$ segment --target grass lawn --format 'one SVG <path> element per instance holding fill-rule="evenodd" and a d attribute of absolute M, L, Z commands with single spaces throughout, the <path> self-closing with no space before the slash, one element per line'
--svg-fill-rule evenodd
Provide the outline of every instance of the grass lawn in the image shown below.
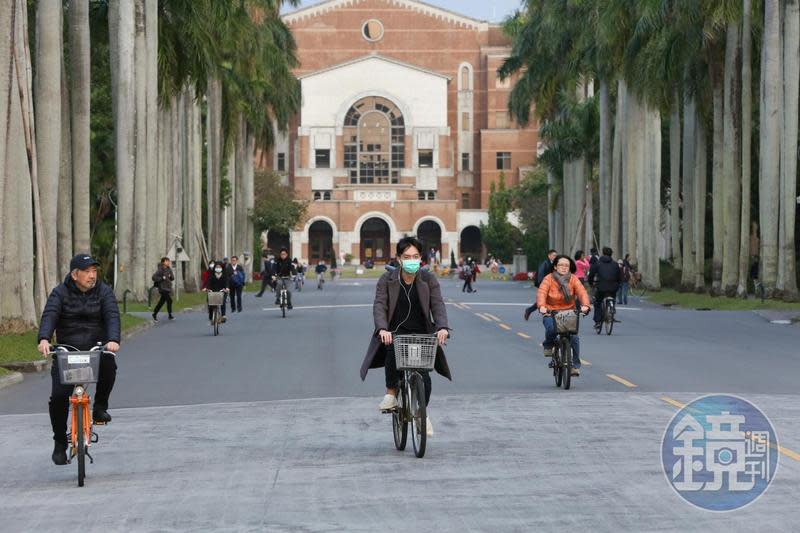
<path fill-rule="evenodd" d="M 659 292 L 647 292 L 645 298 L 648 302 L 665 305 L 674 305 L 682 308 L 724 310 L 768 310 L 795 311 L 800 317 L 800 303 L 790 303 L 774 300 L 765 300 L 763 304 L 760 299 L 750 298 L 746 300 L 738 298 L 720 297 L 713 297 L 707 294 L 683 293 L 673 290 L 663 290 Z"/>
<path fill-rule="evenodd" d="M 14 362 L 39 360 L 41 356 L 36 349 L 37 345 L 37 330 L 32 330 L 21 334 L 13 335 L 0 335 L 0 364 Z M 147 321 L 145 319 L 129 315 L 121 315 L 121 322 L 123 333 L 136 326 Z"/>
<path fill-rule="evenodd" d="M 0 367 L 0 377 L 11 373 L 12 372 L 4 368 Z"/>

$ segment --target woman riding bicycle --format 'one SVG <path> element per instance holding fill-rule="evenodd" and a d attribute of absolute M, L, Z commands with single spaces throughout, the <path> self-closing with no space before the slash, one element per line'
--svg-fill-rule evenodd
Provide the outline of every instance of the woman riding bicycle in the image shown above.
<path fill-rule="evenodd" d="M 218 292 L 222 291 L 226 293 L 220 310 L 221 312 L 221 322 L 226 322 L 226 306 L 227 294 L 229 291 L 229 279 L 224 273 L 224 266 L 222 262 L 215 262 L 212 270 L 212 274 L 208 277 L 202 288 L 203 292 L 210 291 Z M 209 305 L 208 308 L 209 321 L 213 321 L 213 307 Z"/>
<path fill-rule="evenodd" d="M 435 370 L 448 379 L 452 379 L 446 359 L 441 347 L 449 334 L 447 315 L 438 280 L 432 272 L 420 270 L 422 243 L 414 237 L 403 237 L 397 244 L 397 255 L 402 268 L 383 274 L 377 284 L 373 310 L 375 328 L 361 370 L 362 382 L 370 368 L 385 367 L 386 394 L 378 407 L 382 412 L 397 407 L 397 388 L 401 373 L 397 370 L 392 341 L 395 334 L 436 334 L 439 342 L 435 363 Z M 428 372 L 422 372 L 428 405 L 431 393 L 431 380 Z M 432 436 L 433 430 L 428 419 L 427 433 Z"/>
<path fill-rule="evenodd" d="M 554 261 L 555 270 L 541 281 L 537 294 L 537 306 L 540 312 L 544 315 L 543 320 L 546 335 L 543 344 L 545 357 L 553 357 L 553 348 L 557 334 L 555 318 L 548 313 L 575 310 L 575 301 L 577 297 L 581 311 L 584 315 L 590 311 L 590 301 L 587 291 L 575 274 L 576 270 L 575 262 L 568 256 L 559 254 Z M 580 361 L 579 350 L 579 338 L 576 333 L 571 338 L 573 357 L 573 367 L 571 375 L 579 376 Z"/>

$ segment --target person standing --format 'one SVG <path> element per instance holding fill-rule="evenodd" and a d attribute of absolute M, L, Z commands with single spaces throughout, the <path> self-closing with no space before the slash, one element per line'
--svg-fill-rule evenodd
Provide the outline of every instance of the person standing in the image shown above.
<path fill-rule="evenodd" d="M 598 254 L 598 250 L 595 248 L 591 248 L 590 251 L 590 257 L 589 259 L 590 267 L 597 263 L 599 261 L 600 257 Z"/>
<path fill-rule="evenodd" d="M 237 312 L 241 313 L 242 309 L 242 294 L 246 280 L 246 274 L 242 265 L 238 261 L 238 256 L 234 255 L 231 259 L 230 265 L 231 269 L 230 287 L 231 293 L 231 305 L 232 313 Z"/>
<path fill-rule="evenodd" d="M 51 351 L 50 341 L 55 333 L 58 343 L 69 345 L 83 351 L 91 349 L 99 343 L 105 343 L 105 350 L 114 353 L 120 349 L 121 325 L 118 305 L 112 288 L 98 279 L 97 272 L 98 261 L 87 254 L 77 254 L 70 262 L 70 270 L 63 282 L 50 293 L 41 317 L 38 335 L 38 351 L 47 358 Z M 73 386 L 60 384 L 58 361 L 54 356 L 51 371 L 51 394 L 49 404 L 49 412 L 55 445 L 51 460 L 57 465 L 67 465 L 67 427 L 69 400 Z M 92 413 L 95 424 L 106 424 L 112 420 L 107 411 L 110 395 L 115 382 L 117 367 L 114 356 L 107 353 L 102 353 L 99 368 L 99 379 L 97 383 Z"/>
<path fill-rule="evenodd" d="M 627 305 L 628 301 L 629 283 L 631 274 L 630 263 L 625 260 L 619 260 L 618 263 L 621 273 L 621 279 L 619 288 L 617 292 L 617 304 L 622 305 Z"/>
<path fill-rule="evenodd" d="M 201 276 L 201 287 L 205 285 L 208 279 L 213 273 L 215 262 L 214 260 L 210 260 L 208 264 L 208 269 L 204 270 Z"/>
<path fill-rule="evenodd" d="M 172 309 L 173 302 L 171 297 L 172 287 L 174 280 L 174 274 L 171 268 L 171 260 L 167 257 L 162 257 L 161 261 L 157 270 L 152 276 L 152 280 L 160 295 L 159 301 L 155 307 L 152 314 L 153 320 L 157 322 L 158 320 L 157 316 L 163 305 L 166 303 L 169 320 L 174 320 Z"/>

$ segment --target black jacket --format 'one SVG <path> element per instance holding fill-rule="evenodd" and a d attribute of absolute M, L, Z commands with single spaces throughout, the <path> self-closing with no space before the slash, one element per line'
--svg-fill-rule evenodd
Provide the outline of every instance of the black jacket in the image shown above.
<path fill-rule="evenodd" d="M 274 264 L 273 269 L 272 275 L 279 277 L 289 277 L 297 273 L 294 265 L 288 257 L 284 260 L 277 258 Z"/>
<path fill-rule="evenodd" d="M 37 340 L 50 340 L 55 331 L 58 343 L 71 345 L 81 350 L 87 350 L 93 347 L 99 342 L 104 343 L 112 341 L 119 343 L 121 339 L 120 317 L 117 301 L 111 287 L 100 281 L 91 289 L 82 293 L 69 274 L 66 279 L 51 292 L 42 314 Z"/>
<path fill-rule="evenodd" d="M 166 268 L 159 266 L 158 270 L 153 274 L 152 279 L 155 285 L 159 290 L 161 292 L 165 292 L 169 293 L 172 292 L 172 283 L 174 280 L 174 274 L 171 268 Z"/>
<path fill-rule="evenodd" d="M 546 258 L 540 265 L 537 270 L 537 274 L 536 276 L 534 286 L 539 287 L 541 283 L 547 275 L 553 272 L 553 262 Z"/>
<path fill-rule="evenodd" d="M 601 256 L 598 262 L 591 266 L 588 277 L 588 282 L 598 290 L 610 292 L 617 291 L 622 280 L 622 273 L 618 264 L 610 256 Z"/>
<path fill-rule="evenodd" d="M 210 291 L 219 291 L 230 288 L 229 280 L 228 276 L 226 276 L 224 271 L 218 279 L 213 271 L 212 271 L 207 280 L 204 288 Z"/>

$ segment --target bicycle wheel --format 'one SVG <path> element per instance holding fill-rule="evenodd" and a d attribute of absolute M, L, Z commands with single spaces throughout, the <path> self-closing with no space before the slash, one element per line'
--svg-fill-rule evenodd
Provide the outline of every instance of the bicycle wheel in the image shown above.
<path fill-rule="evenodd" d="M 282 303 L 281 305 L 282 317 L 283 318 L 287 317 L 286 316 L 286 305 Z"/>
<path fill-rule="evenodd" d="M 563 388 L 566 390 L 570 389 L 571 383 L 572 358 L 571 348 L 569 339 L 565 338 L 561 340 L 562 366 L 564 375 L 563 380 Z"/>
<path fill-rule="evenodd" d="M 614 305 L 607 301 L 605 311 L 605 329 L 606 335 L 611 335 L 613 328 L 615 316 L 615 310 L 613 306 Z"/>
<path fill-rule="evenodd" d="M 407 441 L 408 427 L 408 411 L 407 413 L 408 404 L 405 392 L 405 383 L 401 383 L 397 390 L 397 398 L 398 406 L 392 414 L 393 433 L 396 449 L 401 451 L 405 449 Z"/>
<path fill-rule="evenodd" d="M 552 358 L 554 375 L 556 387 L 560 387 L 562 382 L 562 367 L 560 363 L 560 349 L 557 343 L 554 348 L 554 352 Z"/>
<path fill-rule="evenodd" d="M 220 313 L 218 308 L 214 309 L 212 323 L 213 321 L 213 333 L 214 337 L 219 335 L 219 325 L 220 321 L 219 314 Z"/>
<path fill-rule="evenodd" d="M 425 389 L 422 377 L 415 371 L 412 375 L 409 388 L 409 401 L 411 420 L 412 443 L 416 457 L 421 458 L 424 456 L 426 447 L 427 427 L 427 419 L 425 401 Z"/>
<path fill-rule="evenodd" d="M 78 402 L 75 406 L 75 410 L 73 412 L 73 416 L 76 417 L 77 439 L 78 486 L 83 487 L 84 485 L 85 471 L 85 458 L 86 452 L 84 430 L 84 407 L 82 403 Z"/>
<path fill-rule="evenodd" d="M 644 296 L 647 290 L 645 286 L 642 282 L 639 282 L 636 286 L 631 289 L 632 292 L 635 296 L 640 297 Z"/>

